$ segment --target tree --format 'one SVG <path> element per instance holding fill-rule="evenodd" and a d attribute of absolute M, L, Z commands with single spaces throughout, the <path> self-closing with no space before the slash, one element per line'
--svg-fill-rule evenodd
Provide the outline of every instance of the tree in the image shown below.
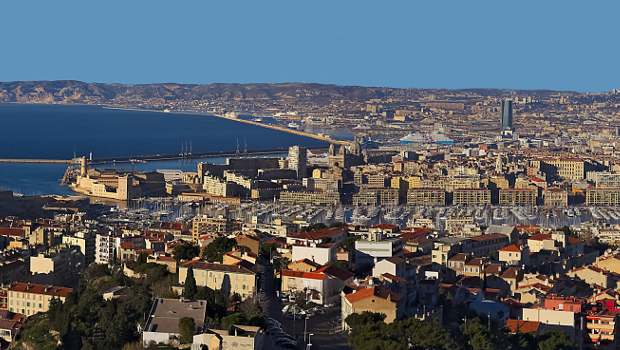
<path fill-rule="evenodd" d="M 223 255 L 236 247 L 237 243 L 234 239 L 230 239 L 226 237 L 218 237 L 212 242 L 208 244 L 205 250 L 204 255 L 205 259 L 212 262 L 222 262 Z"/>
<path fill-rule="evenodd" d="M 177 261 L 184 260 L 190 260 L 199 255 L 200 251 L 199 247 L 195 245 L 188 243 L 183 243 L 175 246 L 173 252 L 174 256 Z"/>
<path fill-rule="evenodd" d="M 452 337 L 449 331 L 445 329 L 442 325 L 435 320 L 420 320 L 413 318 L 406 319 L 401 321 L 395 321 L 389 324 L 384 323 L 386 315 L 377 313 L 364 312 L 359 314 L 351 314 L 345 320 L 351 329 L 349 336 L 349 341 L 354 349 L 371 350 L 381 350 L 385 349 L 396 350 L 407 350 L 411 349 L 418 350 L 426 349 L 443 350 L 461 349 L 461 347 Z"/>
<path fill-rule="evenodd" d="M 233 325 L 238 324 L 244 324 L 248 321 L 242 313 L 234 313 L 229 315 L 222 318 L 221 323 L 222 329 L 229 330 Z"/>
<path fill-rule="evenodd" d="M 182 295 L 185 298 L 190 299 L 194 299 L 197 293 L 197 289 L 196 282 L 194 277 L 193 270 L 192 266 L 189 266 L 186 277 Z"/>
<path fill-rule="evenodd" d="M 565 333 L 557 331 L 545 332 L 540 338 L 539 336 L 538 347 L 539 350 L 573 350 L 577 349 L 576 344 L 572 342 L 568 336 Z"/>
<path fill-rule="evenodd" d="M 62 301 L 58 298 L 53 297 L 49 302 L 48 317 L 50 328 L 51 328 L 61 333 L 67 328 L 69 320 L 65 316 L 67 313 L 63 310 L 63 306 Z"/>
<path fill-rule="evenodd" d="M 196 327 L 194 319 L 190 317 L 184 317 L 179 320 L 178 324 L 180 335 L 180 342 L 183 344 L 191 344 L 193 340 L 193 336 L 195 332 Z"/>
<path fill-rule="evenodd" d="M 467 338 L 467 343 L 470 349 L 475 350 L 492 350 L 497 348 L 497 345 L 493 336 L 487 329 L 487 328 L 483 326 L 478 318 L 475 318 L 470 320 L 462 326 L 462 331 L 463 335 Z"/>
<path fill-rule="evenodd" d="M 532 334 L 515 333 L 508 335 L 507 339 L 510 345 L 510 349 L 521 350 L 536 350 L 537 348 L 536 340 Z"/>
<path fill-rule="evenodd" d="M 424 321 L 413 318 L 410 318 L 405 320 L 396 322 L 393 326 L 396 330 L 396 332 L 403 335 L 408 343 L 413 344 L 414 348 L 419 349 L 434 349 L 438 350 L 443 349 L 448 350 L 455 349 L 459 349 L 460 347 L 445 328 L 440 323 L 435 320 L 424 320 Z"/>
<path fill-rule="evenodd" d="M 348 315 L 345 321 L 350 328 L 353 329 L 366 325 L 372 324 L 376 324 L 380 322 L 383 322 L 387 315 L 381 313 L 369 312 L 364 312 L 360 313 L 355 313 Z"/>

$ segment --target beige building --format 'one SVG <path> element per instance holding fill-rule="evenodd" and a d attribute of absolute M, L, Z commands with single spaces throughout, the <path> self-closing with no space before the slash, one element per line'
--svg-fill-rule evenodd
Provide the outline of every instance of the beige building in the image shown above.
<path fill-rule="evenodd" d="M 236 184 L 221 178 L 214 176 L 206 175 L 203 179 L 203 190 L 207 193 L 211 195 L 225 197 L 234 196 L 238 194 Z"/>
<path fill-rule="evenodd" d="M 234 228 L 234 223 L 230 218 L 222 216 L 215 217 L 211 217 L 206 215 L 196 216 L 192 221 L 192 236 L 194 241 L 198 241 L 198 239 L 201 234 L 210 233 L 227 234 L 232 232 Z"/>
<path fill-rule="evenodd" d="M 444 189 L 434 188 L 410 188 L 407 193 L 407 204 L 410 205 L 426 206 L 424 205 L 433 206 L 446 206 L 446 198 Z"/>
<path fill-rule="evenodd" d="M 537 253 L 544 250 L 549 251 L 553 251 L 558 249 L 555 244 L 555 241 L 550 234 L 537 234 L 532 236 L 527 239 L 527 243 L 530 253 Z"/>
<path fill-rule="evenodd" d="M 599 286 L 605 289 L 610 288 L 614 288 L 616 285 L 616 278 L 613 278 L 611 274 L 599 268 L 592 266 L 586 266 L 588 267 L 583 267 L 572 270 L 566 274 L 570 277 L 574 277 L 578 278 L 582 280 L 588 284 L 594 287 Z"/>
<path fill-rule="evenodd" d="M 59 274 L 68 273 L 73 268 L 78 269 L 85 262 L 83 254 L 80 251 L 78 247 L 60 245 L 49 249 L 46 251 L 30 257 L 30 273 L 35 274 Z"/>
<path fill-rule="evenodd" d="M 92 232 L 85 231 L 81 231 L 71 235 L 62 235 L 62 243 L 68 246 L 74 246 L 79 248 L 81 253 L 83 254 L 87 264 L 95 260 L 95 245 L 96 241 L 95 236 Z"/>
<path fill-rule="evenodd" d="M 263 349 L 264 334 L 260 327 L 241 325 L 233 325 L 231 329 L 224 330 L 218 329 L 208 329 L 205 333 L 194 335 L 191 347 L 191 350 L 202 350 L 205 344 L 209 350 L 258 350 Z"/>
<path fill-rule="evenodd" d="M 354 194 L 352 199 L 354 207 L 361 206 L 377 206 L 379 203 L 379 196 L 378 191 L 369 189 L 363 189 Z"/>
<path fill-rule="evenodd" d="M 559 188 L 550 188 L 543 191 L 543 195 L 544 199 L 544 205 L 552 207 L 568 207 L 568 192 Z"/>
<path fill-rule="evenodd" d="M 306 204 L 327 205 L 331 205 L 340 203 L 340 193 L 336 192 L 321 192 L 299 191 L 282 191 L 280 194 L 280 203 L 297 204 Z"/>
<path fill-rule="evenodd" d="M 390 291 L 389 288 L 377 286 L 375 286 L 357 290 L 352 293 L 346 294 L 342 293 L 341 304 L 341 313 L 342 329 L 349 329 L 345 321 L 348 316 L 354 313 L 370 312 L 381 313 L 386 316 L 384 320 L 386 323 L 390 323 L 402 317 L 404 311 L 401 302 L 400 296 Z"/>
<path fill-rule="evenodd" d="M 10 284 L 7 294 L 7 302 L 9 311 L 23 314 L 27 316 L 31 316 L 40 312 L 48 312 L 50 302 L 54 297 L 63 302 L 74 291 L 70 288 L 60 287 L 45 285 L 20 282 Z"/>
<path fill-rule="evenodd" d="M 620 274 L 620 256 L 608 256 L 610 257 L 605 257 L 597 259 L 598 260 L 594 263 L 594 267 L 595 266 L 606 271 L 608 271 L 616 274 Z"/>
<path fill-rule="evenodd" d="M 585 178 L 585 163 L 582 159 L 572 158 L 555 158 L 553 159 L 543 159 L 540 164 L 541 168 L 544 172 L 556 174 L 562 178 L 568 180 L 581 180 Z"/>
<path fill-rule="evenodd" d="M 620 205 L 620 188 L 590 188 L 586 190 L 586 205 L 599 206 L 616 206 Z"/>
<path fill-rule="evenodd" d="M 484 189 L 458 189 L 453 192 L 453 205 L 465 205 L 480 206 L 484 205 L 491 204 L 491 194 L 490 190 Z"/>
<path fill-rule="evenodd" d="M 197 286 L 203 287 L 207 287 L 214 290 L 218 290 L 229 295 L 238 294 L 244 299 L 254 295 L 256 288 L 256 273 L 252 270 L 240 264 L 236 266 L 203 262 L 198 260 L 193 260 L 183 264 L 179 267 L 178 280 L 179 284 L 183 285 L 187 276 L 187 271 L 190 265 L 192 267 Z"/>
<path fill-rule="evenodd" d="M 504 206 L 535 206 L 537 198 L 537 190 L 533 189 L 506 189 L 499 191 L 499 205 Z"/>
<path fill-rule="evenodd" d="M 524 248 L 517 244 L 513 243 L 503 247 L 498 250 L 499 254 L 499 261 L 504 263 L 508 265 L 512 265 L 519 266 L 525 262 L 526 260 L 527 253 Z"/>

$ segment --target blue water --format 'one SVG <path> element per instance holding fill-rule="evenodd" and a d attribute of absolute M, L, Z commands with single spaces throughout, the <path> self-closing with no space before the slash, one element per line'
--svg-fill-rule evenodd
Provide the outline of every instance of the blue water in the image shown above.
<path fill-rule="evenodd" d="M 300 136 L 208 116 L 108 109 L 96 106 L 22 105 L 18 104 L 0 104 L 0 158 L 23 158 L 68 159 L 76 155 L 88 155 L 91 151 L 94 158 L 121 157 L 160 154 L 178 154 L 191 142 L 193 154 L 220 151 L 235 151 L 238 143 L 241 149 L 260 150 L 286 147 L 297 144 L 309 147 L 325 147 L 325 143 Z M 6 188 L 25 194 L 68 194 L 68 189 L 58 185 L 66 166 L 59 164 L 0 164 L 0 188 Z M 191 161 L 184 160 L 125 165 L 138 170 L 175 169 L 194 170 L 197 160 Z"/>

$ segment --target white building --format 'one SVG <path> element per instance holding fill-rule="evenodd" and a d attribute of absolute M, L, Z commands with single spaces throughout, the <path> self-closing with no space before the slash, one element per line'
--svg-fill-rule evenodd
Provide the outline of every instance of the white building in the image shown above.
<path fill-rule="evenodd" d="M 336 261 L 336 248 L 333 244 L 329 244 L 317 245 L 313 244 L 308 246 L 302 245 L 292 245 L 292 261 L 297 261 L 307 259 L 321 265 L 324 265 Z"/>
<path fill-rule="evenodd" d="M 120 245 L 120 241 L 121 240 L 109 233 L 97 233 L 95 237 L 95 263 L 100 264 L 109 264 L 114 261 L 117 243 Z"/>

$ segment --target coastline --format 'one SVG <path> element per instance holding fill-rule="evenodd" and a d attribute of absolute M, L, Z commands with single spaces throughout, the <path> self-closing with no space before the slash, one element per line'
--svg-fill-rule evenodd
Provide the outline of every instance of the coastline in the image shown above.
<path fill-rule="evenodd" d="M 309 132 L 292 129 L 282 126 L 262 123 L 251 120 L 237 118 L 219 114 L 207 112 L 186 110 L 176 110 L 164 111 L 160 110 L 118 106 L 103 104 L 90 104 L 68 103 L 33 103 L 11 102 L 6 102 L 10 104 L 36 105 L 65 106 L 95 106 L 103 109 L 138 112 L 150 112 L 163 114 L 206 117 L 212 117 L 255 126 L 304 137 L 310 138 L 331 144 L 341 145 L 345 146 L 350 145 L 350 141 L 335 139 L 328 135 L 326 136 Z"/>

